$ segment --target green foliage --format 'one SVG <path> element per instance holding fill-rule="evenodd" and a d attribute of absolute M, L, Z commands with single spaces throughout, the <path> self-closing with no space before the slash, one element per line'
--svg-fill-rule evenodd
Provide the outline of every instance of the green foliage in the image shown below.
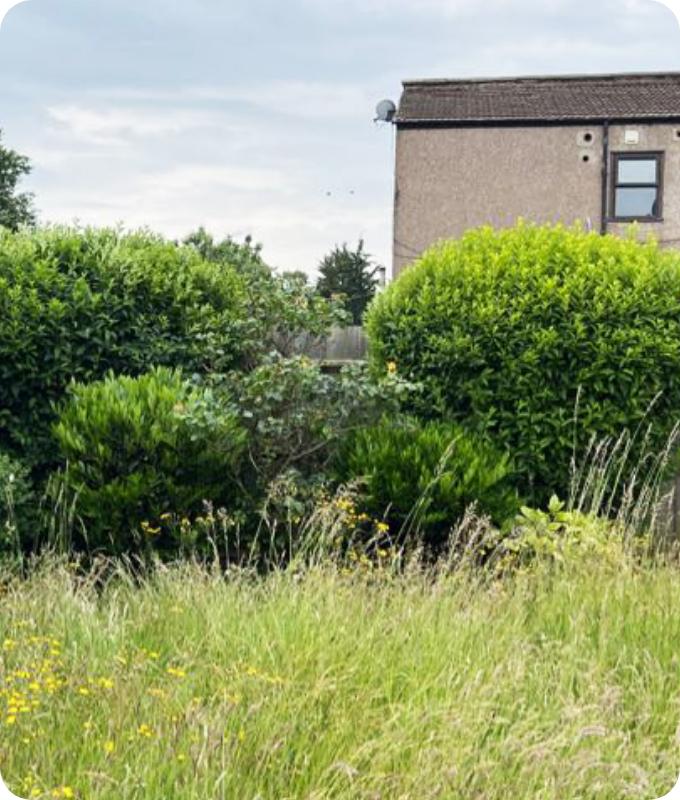
<path fill-rule="evenodd" d="M 511 535 L 502 538 L 492 562 L 498 572 L 542 564 L 571 568 L 579 564 L 597 564 L 600 569 L 604 565 L 615 568 L 631 562 L 635 553 L 641 554 L 648 543 L 647 537 L 632 538 L 625 535 L 625 531 L 609 520 L 565 509 L 565 504 L 553 495 L 546 511 L 523 507 Z"/>
<path fill-rule="evenodd" d="M 294 470 L 303 476 L 315 479 L 325 471 L 341 441 L 355 428 L 378 420 L 385 411 L 396 411 L 400 403 L 414 388 L 394 375 L 389 374 L 376 382 L 365 365 L 350 366 L 333 375 L 322 371 L 318 363 L 303 356 L 287 359 L 274 356 L 249 373 L 234 373 L 217 380 L 221 393 L 217 401 L 223 403 L 227 397 L 237 410 L 241 423 L 248 431 L 248 458 L 245 462 L 243 480 L 255 497 L 259 497 L 275 479 Z"/>
<path fill-rule="evenodd" d="M 378 282 L 375 276 L 377 269 L 373 264 L 370 256 L 364 252 L 364 241 L 360 240 L 356 250 L 350 250 L 346 244 L 336 248 L 324 258 L 319 267 L 320 276 L 317 282 L 317 290 L 323 296 L 329 298 L 338 298 L 351 316 L 354 325 L 360 325 L 365 311 L 375 294 Z"/>
<path fill-rule="evenodd" d="M 182 240 L 184 244 L 195 249 L 204 260 L 225 265 L 247 275 L 270 275 L 270 270 L 264 262 L 261 255 L 262 245 L 252 243 L 252 239 L 248 236 L 242 244 L 229 237 L 216 243 L 214 237 L 202 227 Z"/>
<path fill-rule="evenodd" d="M 477 437 L 466 433 L 457 425 L 444 422 L 422 423 L 410 418 L 385 419 L 376 425 L 358 430 L 351 436 L 341 458 L 340 477 L 346 481 L 362 479 L 364 487 L 364 510 L 372 515 L 386 516 L 392 537 L 400 538 L 412 531 L 422 534 L 425 543 L 438 549 L 446 545 L 450 533 L 469 508 L 474 506 L 476 513 L 487 515 L 497 524 L 502 524 L 516 513 L 518 506 L 517 496 L 511 486 L 511 469 L 508 457 L 500 454 Z"/>
<path fill-rule="evenodd" d="M 84 524 L 90 549 L 114 554 L 135 552 L 151 546 L 158 550 L 174 552 L 181 543 L 182 528 L 163 524 L 166 519 L 186 516 L 200 510 L 204 501 L 227 503 L 234 492 L 232 474 L 245 444 L 245 434 L 232 412 L 215 405 L 208 390 L 200 390 L 183 380 L 179 372 L 158 368 L 137 378 L 108 376 L 105 380 L 87 385 L 73 384 L 54 430 L 61 454 L 68 464 L 63 476 L 65 483 L 76 495 L 76 509 Z"/>
<path fill-rule="evenodd" d="M 28 468 L 23 464 L 7 454 L 0 451 L 0 554 L 11 552 L 15 554 L 21 551 L 22 540 L 32 535 L 31 527 L 35 525 L 37 501 L 33 491 Z"/>
<path fill-rule="evenodd" d="M 53 405 L 61 400 L 71 379 L 84 383 L 101 378 L 110 371 L 132 375 L 140 374 L 157 365 L 183 368 L 188 374 L 230 369 L 251 359 L 260 346 L 258 325 L 251 319 L 245 281 L 231 266 L 206 262 L 191 247 L 178 247 L 146 232 L 126 235 L 114 230 L 79 230 L 56 228 L 15 234 L 0 230 L 0 445 L 24 456 L 43 474 L 56 456 L 49 431 L 54 420 Z"/>
<path fill-rule="evenodd" d="M 16 190 L 20 180 L 31 172 L 29 159 L 6 147 L 1 145 L 1 130 L 0 132 L 0 227 L 5 227 L 11 230 L 16 230 L 23 225 L 32 225 L 35 221 L 35 215 L 33 209 L 33 196 L 28 193 L 21 193 Z"/>
<path fill-rule="evenodd" d="M 327 335 L 333 325 L 339 325 L 347 322 L 347 315 L 340 300 L 324 297 L 309 285 L 303 273 L 296 272 L 277 275 L 262 261 L 260 245 L 253 245 L 249 237 L 242 245 L 229 238 L 217 243 L 211 235 L 201 228 L 186 239 L 185 244 L 191 247 L 210 263 L 232 265 L 245 279 L 249 313 L 255 332 L 253 337 L 259 346 L 248 366 L 256 366 L 262 354 L 276 354 L 287 357 L 303 352 L 307 346 Z"/>
<path fill-rule="evenodd" d="M 380 366 L 391 360 L 408 379 L 422 382 L 424 389 L 417 410 L 421 415 L 451 417 L 512 453 L 523 488 L 540 505 L 554 492 L 568 494 L 572 455 L 578 464 L 591 439 L 617 438 L 623 430 L 652 424 L 650 435 L 637 438 L 647 449 L 660 451 L 680 413 L 680 256 L 648 244 L 564 228 L 522 224 L 499 233 L 487 228 L 471 231 L 460 240 L 433 247 L 378 299 L 369 313 L 368 326 L 373 356 Z M 636 465 L 635 452 L 628 463 Z"/>

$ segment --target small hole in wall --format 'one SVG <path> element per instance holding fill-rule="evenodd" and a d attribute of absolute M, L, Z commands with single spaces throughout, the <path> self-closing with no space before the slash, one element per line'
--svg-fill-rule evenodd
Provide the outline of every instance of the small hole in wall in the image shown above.
<path fill-rule="evenodd" d="M 680 139 L 680 129 L 678 129 L 675 131 L 675 135 L 677 139 Z"/>
<path fill-rule="evenodd" d="M 588 143 L 592 142 L 593 138 L 593 134 L 589 132 L 584 134 L 584 141 Z"/>
<path fill-rule="evenodd" d="M 586 163 L 590 161 L 590 156 L 586 154 L 582 156 L 582 160 L 585 164 Z"/>

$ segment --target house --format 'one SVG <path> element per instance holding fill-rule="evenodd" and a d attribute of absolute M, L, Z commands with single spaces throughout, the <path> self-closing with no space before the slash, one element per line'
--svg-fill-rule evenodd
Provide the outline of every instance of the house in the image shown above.
<path fill-rule="evenodd" d="M 460 80 L 426 80 L 405 82 L 400 104 L 393 119 L 396 126 L 396 155 L 394 245 L 394 276 L 436 240 L 458 237 L 469 228 L 487 224 L 497 227 L 510 226 L 520 217 L 538 222 L 560 221 L 569 224 L 579 221 L 597 231 L 622 234 L 632 221 L 640 222 L 640 235 L 654 234 L 664 245 L 680 244 L 680 73 L 655 73 Z"/>

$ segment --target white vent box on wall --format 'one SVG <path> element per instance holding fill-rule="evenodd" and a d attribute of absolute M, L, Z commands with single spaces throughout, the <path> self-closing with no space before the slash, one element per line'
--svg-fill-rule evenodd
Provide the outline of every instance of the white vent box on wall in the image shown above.
<path fill-rule="evenodd" d="M 627 129 L 625 130 L 624 139 L 626 145 L 638 145 L 640 141 L 640 135 L 638 130 Z"/>

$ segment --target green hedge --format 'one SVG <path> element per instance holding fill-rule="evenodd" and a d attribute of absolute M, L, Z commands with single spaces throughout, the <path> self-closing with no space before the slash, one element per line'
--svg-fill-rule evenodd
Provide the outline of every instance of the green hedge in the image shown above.
<path fill-rule="evenodd" d="M 54 444 L 50 436 L 55 403 L 61 400 L 70 381 L 87 382 L 101 378 L 110 371 L 135 375 L 157 365 L 182 368 L 186 373 L 229 369 L 240 364 L 253 336 L 244 278 L 227 265 L 205 262 L 194 248 L 174 245 L 148 233 L 126 235 L 114 230 L 77 230 L 57 228 L 13 234 L 0 228 L 0 446 L 21 456 L 43 475 L 54 457 Z"/>
<path fill-rule="evenodd" d="M 381 370 L 392 361 L 402 376 L 422 382 L 424 390 L 416 410 L 424 416 L 452 418 L 483 434 L 512 453 L 523 485 L 536 501 L 544 502 L 554 490 L 564 496 L 570 480 L 570 462 L 575 445 L 577 462 L 591 437 L 618 436 L 622 430 L 653 423 L 653 431 L 646 445 L 660 448 L 680 415 L 680 255 L 656 246 L 559 227 L 523 225 L 497 233 L 488 228 L 471 231 L 460 240 L 434 246 L 379 298 L 368 314 L 368 328 L 373 356 Z M 573 421 L 579 395 L 577 424 Z"/>

